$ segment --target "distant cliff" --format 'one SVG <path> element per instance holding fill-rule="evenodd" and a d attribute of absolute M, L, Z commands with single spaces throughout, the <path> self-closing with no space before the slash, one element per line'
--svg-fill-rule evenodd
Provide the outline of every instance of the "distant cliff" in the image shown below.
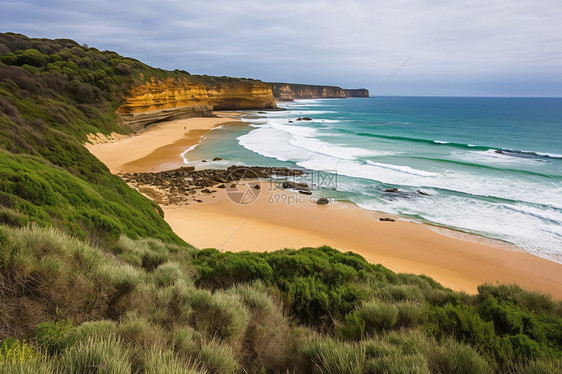
<path fill-rule="evenodd" d="M 165 81 L 154 80 L 148 83 L 135 85 L 129 89 L 122 104 L 117 111 L 125 122 L 135 130 L 140 129 L 149 124 L 174 119 L 213 115 L 211 110 L 269 109 L 277 108 L 269 85 L 260 81 L 237 79 L 232 79 L 221 82 L 209 77 L 208 80 L 187 77 L 180 79 L 169 79 Z"/>
<path fill-rule="evenodd" d="M 278 100 L 310 99 L 323 98 L 335 98 L 358 97 L 368 97 L 369 93 L 367 89 L 352 89 L 348 90 L 335 86 L 324 86 L 314 85 L 296 84 L 272 82 L 267 82 L 271 87 L 274 98 Z"/>
<path fill-rule="evenodd" d="M 348 97 L 369 97 L 369 91 L 366 89 L 362 88 L 360 89 L 344 89 L 347 98 Z"/>

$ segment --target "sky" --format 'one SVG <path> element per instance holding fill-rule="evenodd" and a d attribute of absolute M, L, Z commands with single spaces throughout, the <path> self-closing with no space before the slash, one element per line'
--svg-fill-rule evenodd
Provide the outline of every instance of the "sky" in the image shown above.
<path fill-rule="evenodd" d="M 113 50 L 125 56 L 136 58 L 150 65 L 167 69 L 182 69 L 194 74 L 222 75 L 257 78 L 265 81 L 335 85 L 347 88 L 369 88 L 371 95 L 476 96 L 562 96 L 562 0 L 459 0 L 455 1 L 419 0 L 271 1 L 267 0 L 188 0 L 134 1 L 0 0 L 0 30 L 21 33 L 31 37 L 68 38 L 101 50 Z"/>

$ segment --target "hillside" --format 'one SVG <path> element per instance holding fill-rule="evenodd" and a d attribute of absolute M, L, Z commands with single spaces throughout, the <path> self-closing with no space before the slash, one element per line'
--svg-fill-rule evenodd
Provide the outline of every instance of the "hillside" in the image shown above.
<path fill-rule="evenodd" d="M 370 264 L 358 255 L 324 247 L 261 253 L 222 253 L 214 249 L 198 250 L 180 240 L 162 218 L 162 209 L 115 176 L 83 146 L 89 133 L 132 133 L 131 122 L 118 116 L 183 108 L 175 98 L 186 90 L 199 86 L 201 109 L 270 106 L 261 81 L 236 78 L 193 76 L 183 71 L 164 71 L 108 51 L 101 51 L 66 40 L 31 39 L 21 35 L 0 33 L 0 371 L 8 373 L 342 373 L 562 373 L 562 303 L 542 294 L 522 290 L 517 285 L 482 285 L 475 296 L 448 290 L 426 276 L 397 274 L 381 266 Z M 150 102 L 137 99 L 153 85 L 179 87 L 179 93 Z M 255 89 L 258 102 L 244 99 L 248 89 Z"/>

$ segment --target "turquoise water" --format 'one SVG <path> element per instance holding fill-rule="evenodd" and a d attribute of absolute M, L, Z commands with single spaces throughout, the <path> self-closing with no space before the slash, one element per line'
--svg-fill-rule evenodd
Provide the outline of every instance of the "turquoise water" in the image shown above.
<path fill-rule="evenodd" d="M 562 99 L 514 98 L 476 98 L 379 97 L 362 99 L 305 100 L 280 105 L 288 110 L 281 112 L 252 113 L 245 116 L 246 125 L 212 131 L 209 139 L 188 155 L 193 159 L 217 156 L 226 159 L 207 166 L 221 167 L 236 163 L 250 165 L 299 167 L 336 176 L 337 183 L 331 178 L 328 185 L 319 184 L 323 194 L 331 193 L 338 198 L 349 200 L 365 209 L 381 211 L 510 242 L 538 256 L 562 262 Z M 313 121 L 295 121 L 302 116 L 310 117 Z M 399 193 L 384 192 L 390 188 L 397 188 Z"/>

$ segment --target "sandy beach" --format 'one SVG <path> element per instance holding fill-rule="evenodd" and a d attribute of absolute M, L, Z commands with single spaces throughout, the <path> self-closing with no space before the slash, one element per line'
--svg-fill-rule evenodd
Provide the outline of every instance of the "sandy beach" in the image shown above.
<path fill-rule="evenodd" d="M 528 290 L 540 290 L 562 299 L 562 265 L 527 254 L 515 247 L 504 243 L 422 224 L 402 221 L 384 222 L 378 219 L 389 215 L 363 210 L 349 203 L 337 202 L 326 207 L 315 204 L 318 195 L 307 196 L 279 189 L 267 182 L 262 182 L 258 198 L 250 204 L 236 204 L 229 199 L 225 189 L 219 189 L 211 195 L 201 194 L 202 203 L 192 203 L 186 206 L 163 206 L 166 220 L 178 235 L 187 242 L 199 248 L 218 248 L 223 251 L 270 251 L 285 248 L 328 245 L 342 251 L 353 251 L 365 257 L 369 262 L 381 264 L 395 271 L 429 275 L 444 285 L 453 289 L 474 293 L 478 285 L 486 282 L 517 283 Z M 235 121 L 231 118 L 195 118 L 158 124 L 134 136 L 86 145 L 90 151 L 109 167 L 113 173 L 155 171 L 177 168 L 184 164 L 180 154 L 191 146 L 198 143 L 207 131 L 216 126 Z M 250 181 L 246 188 L 253 188 L 255 181 Z"/>
<path fill-rule="evenodd" d="M 211 128 L 234 122 L 239 124 L 239 120 L 235 119 L 237 113 L 225 112 L 222 117 L 193 118 L 169 121 L 153 125 L 143 132 L 127 137 L 116 135 L 109 137 L 90 136 L 90 143 L 85 144 L 86 148 L 107 166 L 113 174 L 129 172 L 152 172 L 172 169 L 185 166 L 181 155 L 186 149 L 197 144 Z"/>

